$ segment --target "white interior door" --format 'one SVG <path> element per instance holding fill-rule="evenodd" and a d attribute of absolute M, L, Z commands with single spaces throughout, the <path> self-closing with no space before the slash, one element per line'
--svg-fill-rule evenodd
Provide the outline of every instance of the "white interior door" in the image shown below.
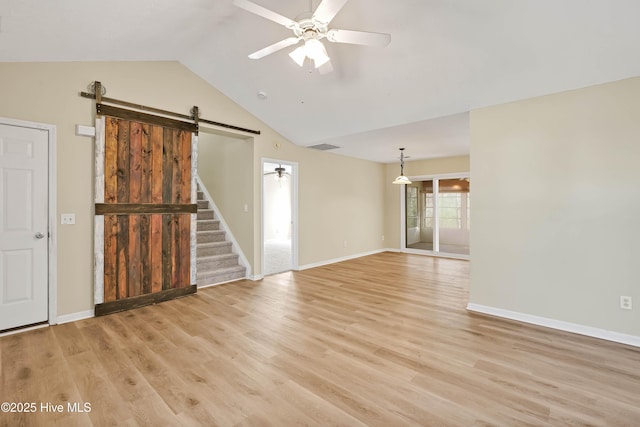
<path fill-rule="evenodd" d="M 0 330 L 8 329 L 40 322 L 48 320 L 48 134 L 45 130 L 14 125 L 0 124 Z"/>

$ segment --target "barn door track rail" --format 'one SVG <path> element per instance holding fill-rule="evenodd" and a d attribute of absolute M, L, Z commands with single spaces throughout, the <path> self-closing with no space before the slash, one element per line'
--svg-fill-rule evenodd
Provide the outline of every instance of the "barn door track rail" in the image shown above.
<path fill-rule="evenodd" d="M 80 91 L 80 96 L 82 97 L 96 100 L 96 113 L 99 115 L 106 115 L 141 121 L 186 130 L 198 134 L 200 123 L 210 124 L 219 127 L 257 135 L 261 134 L 260 130 L 255 130 L 205 119 L 199 117 L 200 112 L 198 107 L 194 106 L 191 110 L 190 115 L 178 113 L 130 102 L 107 97 L 103 96 L 106 92 L 105 86 L 97 81 L 93 81 L 88 88 L 89 92 Z M 139 111 L 144 111 L 162 116 L 159 116 L 143 113 Z M 115 105 L 126 107 L 130 109 L 116 107 Z"/>

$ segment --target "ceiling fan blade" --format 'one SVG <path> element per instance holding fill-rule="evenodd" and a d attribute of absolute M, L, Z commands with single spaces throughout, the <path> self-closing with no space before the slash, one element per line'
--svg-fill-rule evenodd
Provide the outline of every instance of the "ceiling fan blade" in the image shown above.
<path fill-rule="evenodd" d="M 372 46 L 383 47 L 387 46 L 391 40 L 391 35 L 384 33 L 365 32 L 348 30 L 333 29 L 328 31 L 326 38 L 331 42 L 355 44 Z"/>
<path fill-rule="evenodd" d="M 279 14 L 263 7 L 257 4 L 247 0 L 233 0 L 233 4 L 243 9 L 260 16 L 273 21 L 291 29 L 295 28 L 298 24 L 294 21 Z"/>
<path fill-rule="evenodd" d="M 331 73 L 333 71 L 333 67 L 331 62 L 330 60 L 318 68 L 318 72 L 322 75 Z"/>
<path fill-rule="evenodd" d="M 322 1 L 317 8 L 313 14 L 312 18 L 315 19 L 324 24 L 329 24 L 330 22 L 337 14 L 348 0 L 322 0 Z"/>
<path fill-rule="evenodd" d="M 266 47 L 251 54 L 249 56 L 250 59 L 259 59 L 278 51 L 292 45 L 296 44 L 300 39 L 296 37 L 292 37 L 285 39 Z"/>

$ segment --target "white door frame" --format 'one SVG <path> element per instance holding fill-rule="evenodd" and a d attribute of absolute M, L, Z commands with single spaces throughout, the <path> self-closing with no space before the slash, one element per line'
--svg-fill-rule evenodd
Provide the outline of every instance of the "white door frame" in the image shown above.
<path fill-rule="evenodd" d="M 57 191 L 56 158 L 56 126 L 54 125 L 40 123 L 0 117 L 0 124 L 42 130 L 46 131 L 48 135 L 48 245 L 48 322 L 51 326 L 57 324 L 57 227 Z"/>
<path fill-rule="evenodd" d="M 291 166 L 292 170 L 291 177 L 292 193 L 291 197 L 292 209 L 291 215 L 292 227 L 292 270 L 299 270 L 298 262 L 298 163 L 290 161 L 263 157 L 260 164 L 260 178 L 261 194 L 261 245 L 260 249 L 261 259 L 261 276 L 264 277 L 265 265 L 264 249 L 265 239 L 265 200 L 264 177 L 264 163 L 276 163 Z"/>

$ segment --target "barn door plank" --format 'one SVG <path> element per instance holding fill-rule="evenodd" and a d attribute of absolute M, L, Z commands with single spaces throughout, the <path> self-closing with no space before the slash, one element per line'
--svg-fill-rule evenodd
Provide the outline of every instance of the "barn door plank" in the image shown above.
<path fill-rule="evenodd" d="M 179 279 L 179 283 L 188 283 L 190 280 L 190 259 L 191 219 L 190 215 L 180 215 L 178 225 L 180 238 L 179 242 L 180 248 L 179 268 L 180 272 Z M 180 203 L 191 203 L 191 175 L 192 147 L 191 134 L 187 132 L 182 132 L 180 145 L 182 149 L 180 191 L 181 198 Z"/>
<path fill-rule="evenodd" d="M 163 226 L 162 215 L 153 214 L 150 220 L 150 229 L 151 241 L 150 245 L 151 267 L 151 290 L 153 293 L 162 291 L 163 287 Z M 162 127 L 158 126 L 152 126 L 151 129 L 151 187 L 151 203 L 163 203 L 163 151 L 164 131 Z"/>
<path fill-rule="evenodd" d="M 163 215 L 157 214 L 152 214 L 150 221 L 150 241 L 151 285 L 151 292 L 154 293 L 162 291 L 163 287 L 163 247 L 162 243 L 163 235 L 163 223 L 162 219 Z"/>
<path fill-rule="evenodd" d="M 107 123 L 105 127 L 105 186 L 104 203 L 113 203 L 117 202 L 117 197 L 118 191 L 117 187 L 118 183 L 118 164 L 117 160 L 118 156 L 118 119 L 109 117 L 106 119 Z"/>
<path fill-rule="evenodd" d="M 151 259 L 150 219 L 150 215 L 146 214 L 142 214 L 140 217 L 140 278 L 140 294 L 142 295 L 151 293 Z"/>
<path fill-rule="evenodd" d="M 173 256 L 173 232 L 172 228 L 173 220 L 173 215 L 163 215 L 162 232 L 162 248 L 163 270 L 162 289 L 167 290 L 172 288 Z"/>
<path fill-rule="evenodd" d="M 152 176 L 152 161 L 151 130 L 152 126 L 143 123 L 141 131 L 141 186 L 140 203 L 152 203 L 151 198 Z"/>
<path fill-rule="evenodd" d="M 129 166 L 130 162 L 129 149 L 129 121 L 123 120 L 118 120 L 118 127 L 117 158 L 117 203 L 125 203 L 129 202 L 129 175 L 130 171 Z"/>
<path fill-rule="evenodd" d="M 179 283 L 190 283 L 190 260 L 191 248 L 190 239 L 191 219 L 190 215 L 184 214 L 179 215 L 179 226 L 181 239 L 180 240 L 180 274 Z"/>
<path fill-rule="evenodd" d="M 117 248 L 118 226 L 117 215 L 105 215 L 104 240 L 104 292 L 105 290 L 104 299 L 106 302 L 115 301 L 117 298 L 116 292 L 118 279 L 117 272 Z"/>
<path fill-rule="evenodd" d="M 162 191 L 163 203 L 173 203 L 173 188 L 172 184 L 173 176 L 173 131 L 168 129 L 164 129 L 163 138 L 163 163 L 162 168 L 163 172 L 162 183 Z"/>
<path fill-rule="evenodd" d="M 140 203 L 141 199 L 142 163 L 142 146 L 141 123 L 137 122 L 130 122 L 129 147 L 129 203 Z M 141 268 L 140 215 L 129 215 L 129 260 L 128 297 L 137 296 L 141 294 Z"/>
<path fill-rule="evenodd" d="M 123 299 L 128 297 L 128 282 L 129 276 L 128 272 L 129 264 L 129 217 L 126 215 L 117 215 L 117 234 L 117 279 L 116 299 Z"/>

